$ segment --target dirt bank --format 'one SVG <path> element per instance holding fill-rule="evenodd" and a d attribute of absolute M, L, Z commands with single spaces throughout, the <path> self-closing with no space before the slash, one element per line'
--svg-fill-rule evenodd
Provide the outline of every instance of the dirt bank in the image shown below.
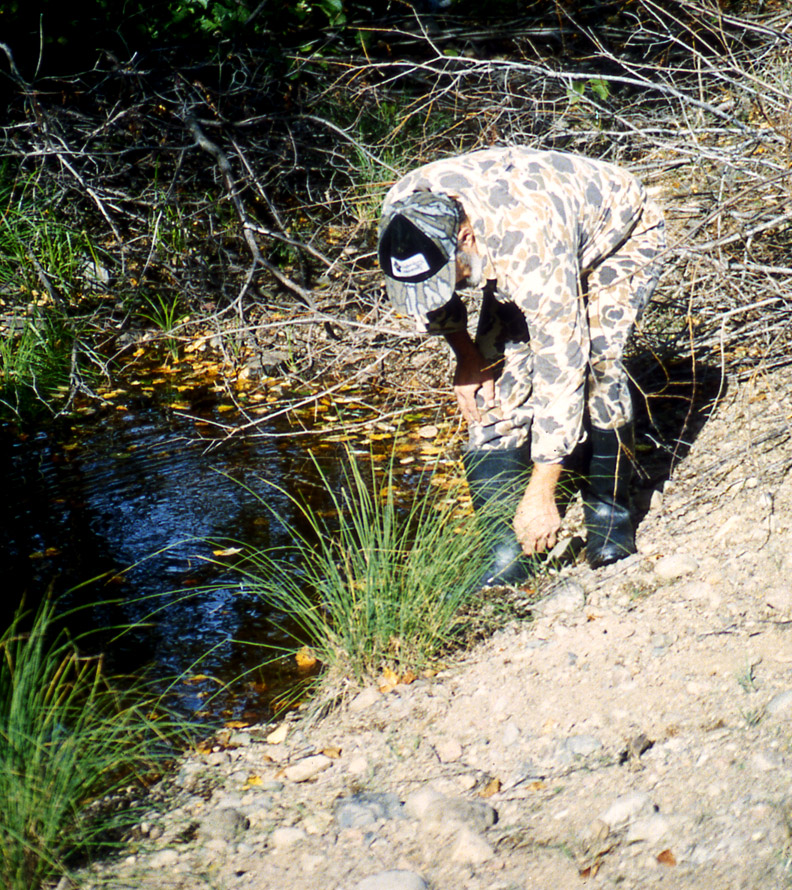
<path fill-rule="evenodd" d="M 782 888 L 792 884 L 790 833 L 792 794 L 792 501 L 790 414 L 791 370 L 785 369 L 732 386 L 665 487 L 656 493 L 638 532 L 639 555 L 601 571 L 571 565 L 552 580 L 531 620 L 512 624 L 439 674 L 387 692 L 350 689 L 342 705 L 324 717 L 241 731 L 190 759 L 157 791 L 161 804 L 144 819 L 119 862 L 82 874 L 79 887 L 300 890 L 308 886 L 368 890 L 430 887 L 435 890 L 581 887 Z"/>

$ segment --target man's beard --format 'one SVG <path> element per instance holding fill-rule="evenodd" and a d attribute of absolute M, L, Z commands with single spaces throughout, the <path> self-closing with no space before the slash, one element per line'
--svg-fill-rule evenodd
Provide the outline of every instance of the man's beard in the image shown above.
<path fill-rule="evenodd" d="M 459 285 L 463 287 L 477 287 L 481 285 L 483 278 L 484 259 L 480 254 L 458 248 L 457 253 L 457 257 L 463 267 L 467 267 L 470 271 L 468 275 Z"/>

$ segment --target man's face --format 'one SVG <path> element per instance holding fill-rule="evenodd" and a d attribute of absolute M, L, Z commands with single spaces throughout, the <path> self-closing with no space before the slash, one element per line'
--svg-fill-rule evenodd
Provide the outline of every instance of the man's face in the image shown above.
<path fill-rule="evenodd" d="M 457 286 L 476 287 L 480 286 L 482 282 L 483 274 L 484 259 L 474 249 L 468 249 L 460 244 L 457 250 L 456 258 L 457 278 Z"/>

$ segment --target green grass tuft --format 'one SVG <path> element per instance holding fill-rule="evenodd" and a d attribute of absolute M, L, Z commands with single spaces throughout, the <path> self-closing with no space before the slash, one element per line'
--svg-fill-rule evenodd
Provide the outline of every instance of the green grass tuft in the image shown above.
<path fill-rule="evenodd" d="M 0 885 L 8 890 L 36 890 L 44 882 L 68 872 L 70 865 L 91 858 L 98 850 L 106 851 L 122 827 L 135 821 L 134 807 L 119 790 L 142 785 L 173 751 L 172 743 L 182 729 L 163 712 L 155 698 L 138 690 L 120 695 L 103 674 L 101 659 L 83 657 L 65 633 L 56 631 L 55 604 L 47 600 L 33 617 L 20 612 L 0 638 L 0 862 Z"/>
<path fill-rule="evenodd" d="M 392 460 L 383 472 L 372 459 L 365 467 L 350 453 L 338 486 L 316 465 L 332 509 L 330 517 L 321 514 L 298 496 L 287 492 L 297 511 L 300 523 L 287 523 L 293 546 L 284 550 L 250 550 L 234 568 L 243 575 L 246 587 L 259 595 L 270 608 L 293 623 L 296 648 L 308 643 L 319 662 L 332 672 L 360 679 L 375 676 L 387 668 L 398 674 L 425 668 L 461 634 L 460 609 L 475 594 L 487 560 L 472 515 L 460 510 L 459 497 L 463 491 L 427 483 L 414 490 L 400 489 Z"/>

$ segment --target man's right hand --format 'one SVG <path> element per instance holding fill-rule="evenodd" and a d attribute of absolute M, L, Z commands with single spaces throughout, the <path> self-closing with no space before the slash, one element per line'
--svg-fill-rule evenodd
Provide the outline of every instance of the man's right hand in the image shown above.
<path fill-rule="evenodd" d="M 485 407 L 493 405 L 495 398 L 495 376 L 467 332 L 464 331 L 445 336 L 456 357 L 457 365 L 454 377 L 454 390 L 461 412 L 468 423 L 479 422 L 481 417 L 476 397 L 480 392 Z"/>

